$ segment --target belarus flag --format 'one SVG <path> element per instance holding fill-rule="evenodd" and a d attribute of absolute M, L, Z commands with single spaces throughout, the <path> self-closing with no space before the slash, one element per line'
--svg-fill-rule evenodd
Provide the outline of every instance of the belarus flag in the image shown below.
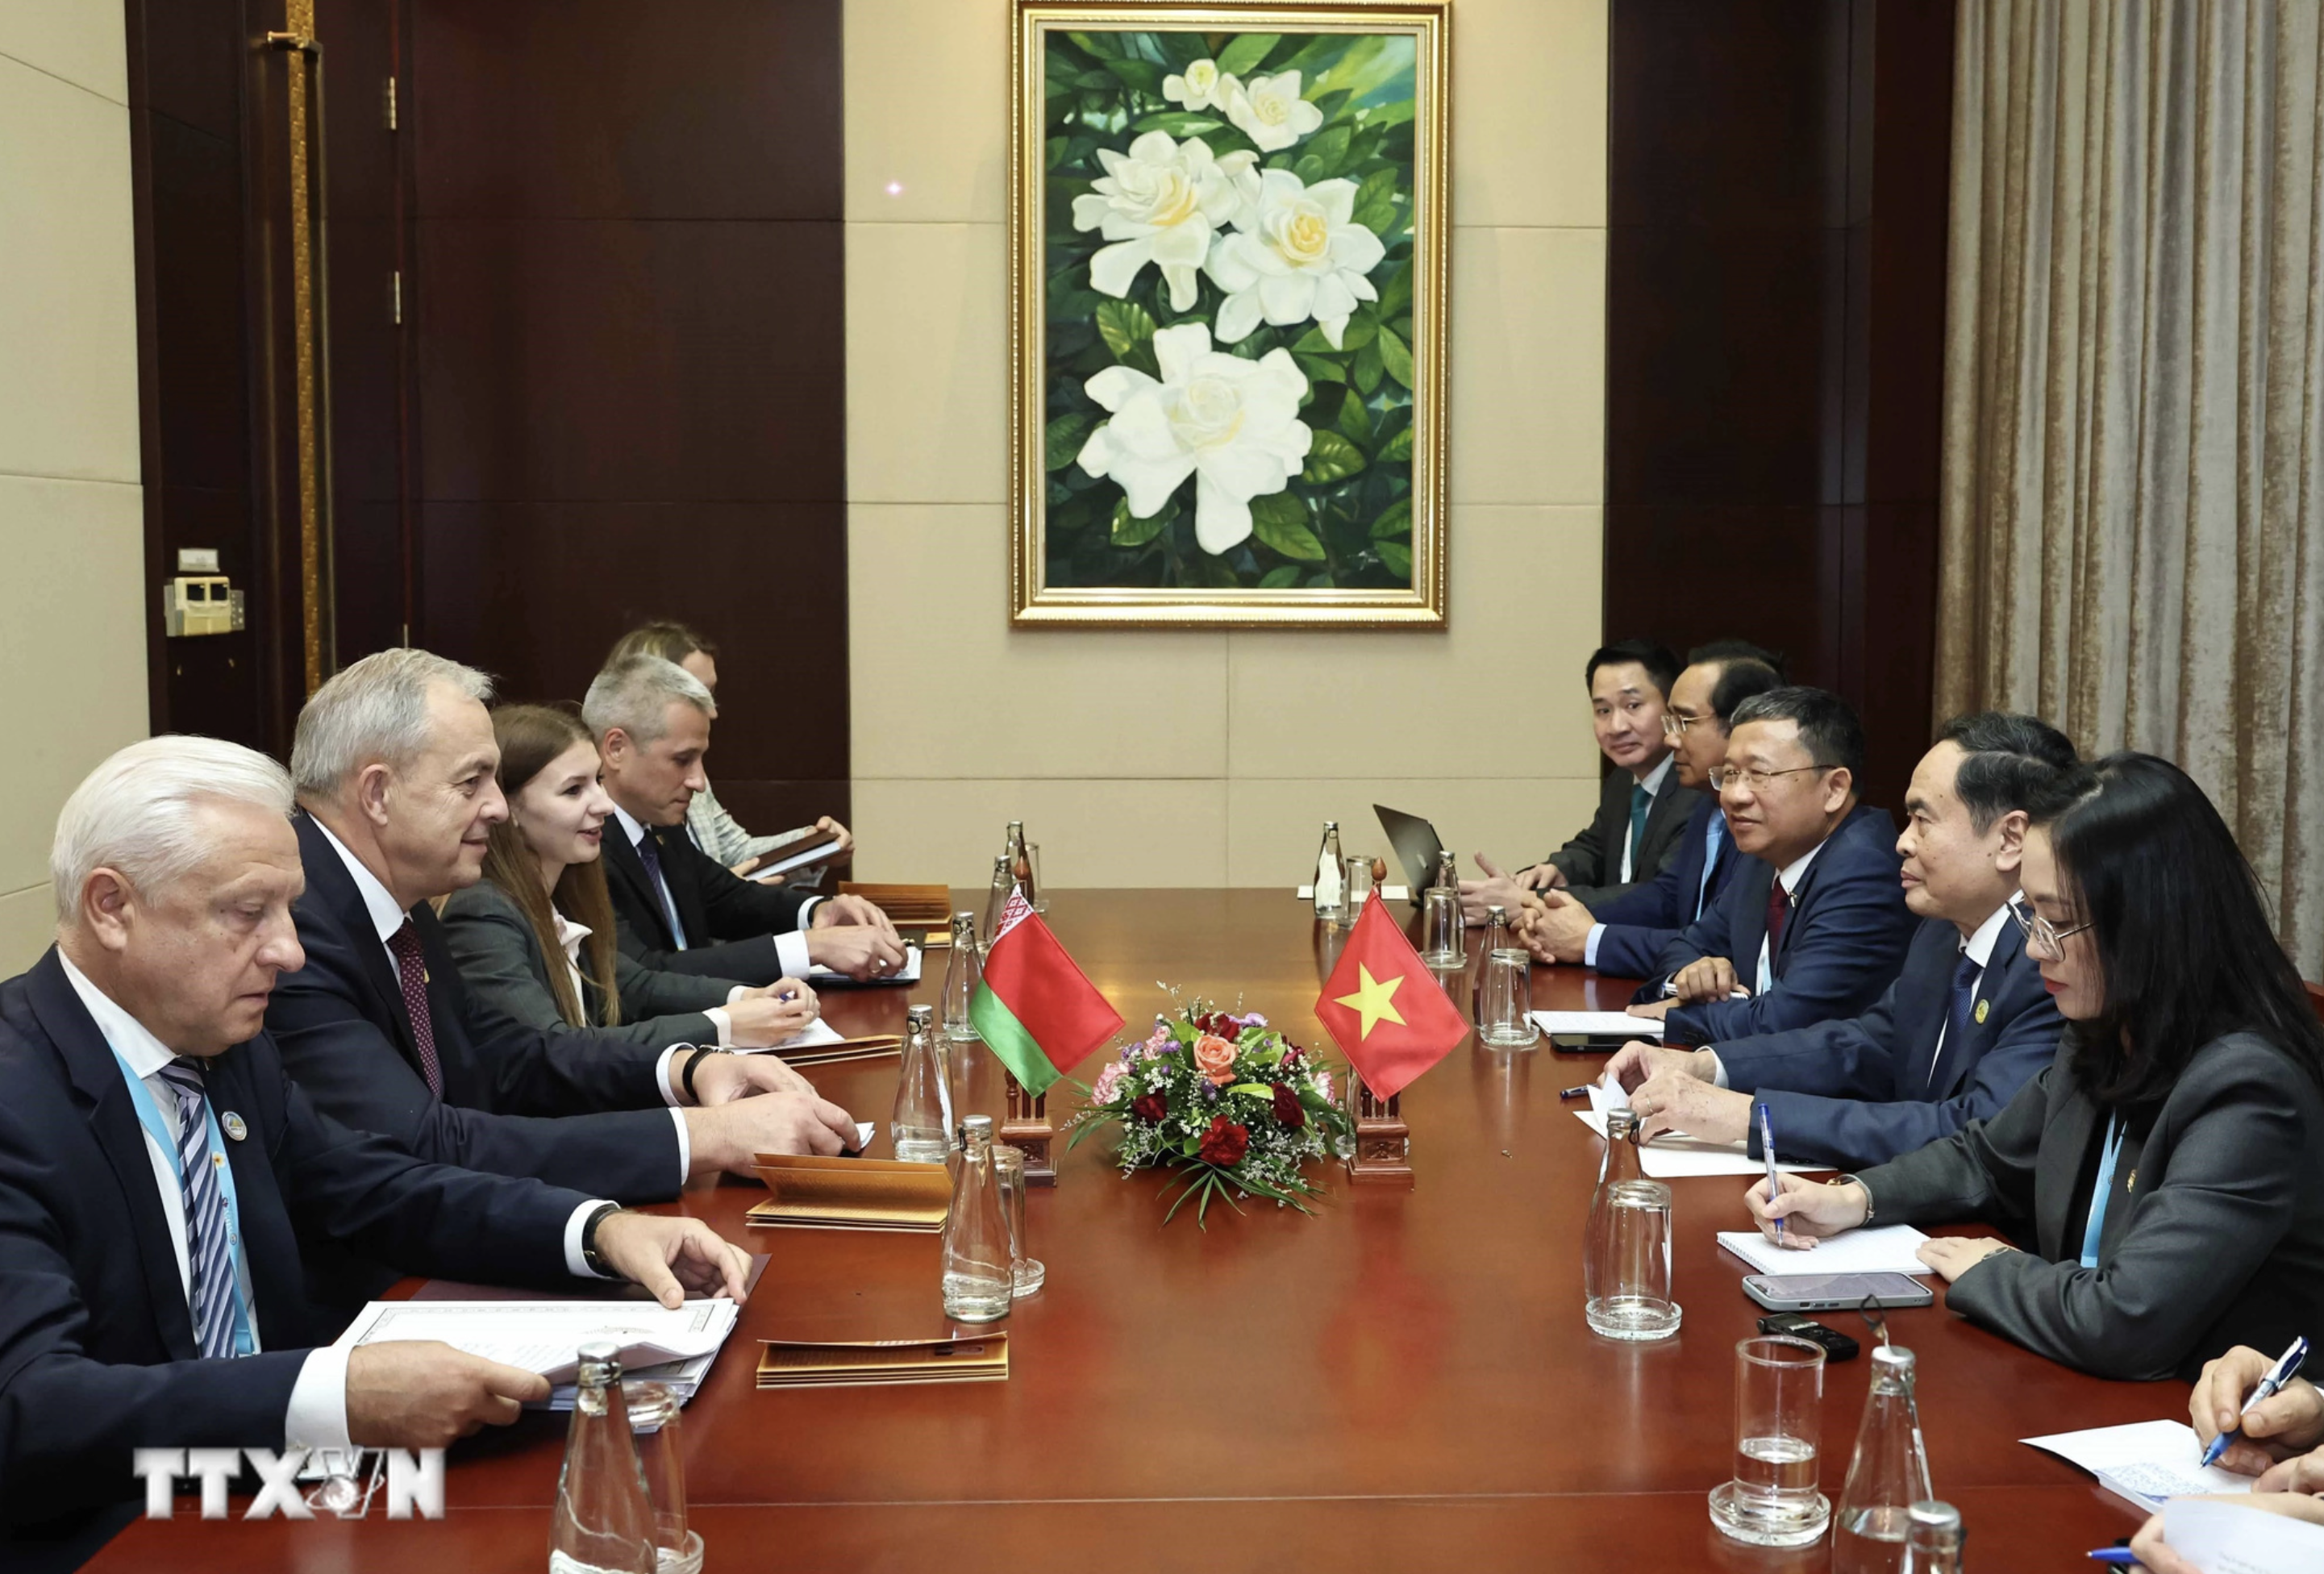
<path fill-rule="evenodd" d="M 970 1016 L 981 1037 L 1031 1094 L 1039 1095 L 1124 1025 L 1124 1021 L 1073 961 L 1017 888 L 1011 892 L 983 965 L 982 980 L 970 1004 Z"/>
<path fill-rule="evenodd" d="M 1469 1025 L 1375 896 L 1368 901 L 1314 1010 L 1377 1098 L 1392 1098 L 1450 1052 L 1468 1034 Z"/>

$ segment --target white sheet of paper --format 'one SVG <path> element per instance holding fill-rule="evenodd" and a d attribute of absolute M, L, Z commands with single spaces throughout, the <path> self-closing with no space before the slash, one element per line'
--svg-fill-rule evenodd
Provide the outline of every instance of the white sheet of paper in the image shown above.
<path fill-rule="evenodd" d="M 835 861 L 842 856 L 835 843 L 825 843 L 806 851 L 786 855 L 782 849 L 777 849 L 771 856 L 777 861 L 755 870 L 747 878 L 757 883 L 779 881 L 786 875 L 805 867 Z"/>
<path fill-rule="evenodd" d="M 2182 1498 L 2172 1500 L 2163 1506 L 2165 1542 L 2179 1555 L 2208 1574 L 2309 1574 L 2324 1566 L 2324 1526 L 2233 1505 Z"/>
<path fill-rule="evenodd" d="M 734 1046 L 734 1053 L 747 1054 L 770 1052 L 776 1049 L 803 1048 L 842 1042 L 844 1036 L 819 1017 L 798 1034 L 777 1045 L 768 1046 Z"/>
<path fill-rule="evenodd" d="M 415 1301 L 371 1302 L 336 1342 L 348 1348 L 382 1340 L 435 1339 L 478 1356 L 547 1376 L 554 1385 L 569 1385 L 576 1374 L 578 1345 L 598 1337 L 619 1344 L 624 1369 L 714 1357 L 735 1325 L 738 1307 L 728 1298 L 687 1301 L 675 1312 L 649 1302 L 494 1302 Z"/>
<path fill-rule="evenodd" d="M 1378 895 L 1388 901 L 1410 901 L 1409 887 L 1403 885 L 1382 884 L 1374 888 Z M 1295 888 L 1296 899 L 1313 902 L 1313 885 L 1302 885 Z"/>
<path fill-rule="evenodd" d="M 1765 1164 L 1748 1157 L 1742 1144 L 1715 1144 L 1674 1134 L 1665 1134 L 1640 1147 L 1641 1165 L 1648 1178 L 1659 1179 L 1728 1175 L 1765 1177 Z M 1603 1109 L 1572 1113 L 1602 1139 L 1607 1127 Z M 1778 1168 L 1793 1173 L 1812 1167 L 1784 1164 Z"/>
<path fill-rule="evenodd" d="M 1635 1017 L 1618 1011 L 1562 1011 L 1542 1010 L 1530 1013 L 1530 1019 L 1545 1034 L 1586 1035 L 1600 1037 L 1635 1038 L 1659 1043 L 1665 1033 L 1665 1024 L 1655 1018 Z"/>
<path fill-rule="evenodd" d="M 1823 1239 L 1811 1251 L 1778 1247 L 1757 1230 L 1719 1232 L 1718 1243 L 1749 1263 L 1756 1273 L 1769 1276 L 1888 1273 L 1924 1277 L 1934 1271 L 1914 1256 L 1915 1248 L 1929 1238 L 1908 1225 L 1860 1229 Z"/>
<path fill-rule="evenodd" d="M 921 980 L 922 949 L 916 945 L 906 945 L 907 958 L 902 968 L 895 973 L 881 976 L 880 982 L 916 982 Z M 806 976 L 809 982 L 845 979 L 847 975 L 832 969 L 816 966 Z"/>
<path fill-rule="evenodd" d="M 2193 1429 L 2181 1421 L 2160 1420 L 2024 1439 L 2024 1443 L 2046 1450 L 2098 1477 L 2101 1484 L 2143 1511 L 2152 1512 L 2166 1497 L 2186 1494 L 2249 1492 L 2252 1480 L 2216 1467 L 2200 1467 L 2201 1444 Z"/>
<path fill-rule="evenodd" d="M 859 1153 L 868 1147 L 876 1130 L 876 1125 L 872 1121 L 857 1122 L 858 1138 L 855 1147 Z"/>

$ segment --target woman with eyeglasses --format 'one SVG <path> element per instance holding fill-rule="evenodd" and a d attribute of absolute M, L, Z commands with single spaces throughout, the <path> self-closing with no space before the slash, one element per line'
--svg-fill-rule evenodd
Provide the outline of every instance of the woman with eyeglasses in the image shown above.
<path fill-rule="evenodd" d="M 1949 1308 L 2046 1357 L 2100 1376 L 2128 1380 L 2193 1376 L 2204 1362 L 2240 1344 L 2277 1351 L 2311 1326 L 2324 1298 L 2324 1034 L 2296 971 L 2272 933 L 2255 878 L 2209 798 L 2179 768 L 2148 754 L 2119 753 L 2064 778 L 2054 798 L 2034 807 L 2022 868 L 2025 943 L 2068 1025 L 2056 1060 L 1998 1114 L 1892 1162 L 1825 1184 L 1786 1174 L 1772 1202 L 1764 1181 L 1747 1192 L 1747 1207 L 1769 1238 L 1795 1248 L 1860 1226 L 1981 1220 L 2020 1238 L 1938 1238 L 1921 1247 L 1919 1257 L 1950 1283 Z"/>

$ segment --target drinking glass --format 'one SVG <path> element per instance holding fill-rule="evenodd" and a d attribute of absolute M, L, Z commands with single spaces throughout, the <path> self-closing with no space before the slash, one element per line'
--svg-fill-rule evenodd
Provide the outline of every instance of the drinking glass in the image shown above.
<path fill-rule="evenodd" d="M 688 1528 L 679 1423 L 680 1404 L 669 1386 L 657 1382 L 632 1381 L 624 1384 L 626 1404 L 653 1516 L 658 1574 L 699 1574 L 705 1558 L 702 1535 Z"/>
<path fill-rule="evenodd" d="M 1710 1494 L 1710 1517 L 1721 1533 L 1734 1540 L 1758 1546 L 1794 1547 L 1812 1543 L 1823 1534 L 1831 1514 L 1829 1501 L 1817 1490 L 1824 1349 L 1810 1341 L 1788 1336 L 1756 1336 L 1737 1342 L 1734 1477 Z"/>
<path fill-rule="evenodd" d="M 1612 1182 L 1601 1189 L 1602 1220 L 1593 1220 L 1588 1241 L 1585 1316 L 1591 1329 L 1603 1337 L 1630 1342 L 1649 1342 L 1674 1337 L 1680 1328 L 1683 1312 L 1672 1295 L 1672 1192 L 1666 1184 L 1648 1180 Z"/>
<path fill-rule="evenodd" d="M 1346 912 L 1351 919 L 1358 915 L 1362 904 L 1372 892 L 1371 860 L 1368 857 L 1349 856 L 1344 859 L 1344 898 Z"/>
<path fill-rule="evenodd" d="M 1032 912 L 1045 915 L 1048 909 L 1047 886 L 1042 873 L 1040 845 L 1028 842 L 1026 845 L 1026 855 L 1029 879 L 1028 889 Z"/>
<path fill-rule="evenodd" d="M 1536 1047 L 1541 1036 L 1530 1015 L 1530 955 L 1522 946 L 1495 948 L 1486 956 L 1480 987 L 1477 1033 L 1479 1043 L 1496 1048 L 1517 1049 Z"/>
<path fill-rule="evenodd" d="M 1433 969 L 1454 969 L 1465 964 L 1463 923 L 1457 888 L 1431 888 L 1425 893 L 1421 957 L 1423 964 Z"/>
<path fill-rule="evenodd" d="M 1024 1152 L 1012 1146 L 996 1145 L 994 1151 L 995 1170 L 1001 1186 L 1002 1212 L 1008 1226 L 1011 1256 L 1013 1298 L 1022 1298 L 1038 1293 L 1046 1282 L 1046 1266 L 1027 1252 L 1026 1215 L 1027 1185 Z"/>

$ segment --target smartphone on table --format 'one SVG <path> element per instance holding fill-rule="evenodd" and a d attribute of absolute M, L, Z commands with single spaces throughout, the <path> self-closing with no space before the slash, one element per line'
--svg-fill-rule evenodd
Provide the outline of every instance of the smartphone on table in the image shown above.
<path fill-rule="evenodd" d="M 1924 1307 L 1933 1303 L 1933 1291 L 1919 1281 L 1901 1274 L 1877 1273 L 1817 1275 L 1745 1275 L 1741 1284 L 1750 1299 L 1772 1312 L 1802 1312 L 1840 1309 Z"/>

